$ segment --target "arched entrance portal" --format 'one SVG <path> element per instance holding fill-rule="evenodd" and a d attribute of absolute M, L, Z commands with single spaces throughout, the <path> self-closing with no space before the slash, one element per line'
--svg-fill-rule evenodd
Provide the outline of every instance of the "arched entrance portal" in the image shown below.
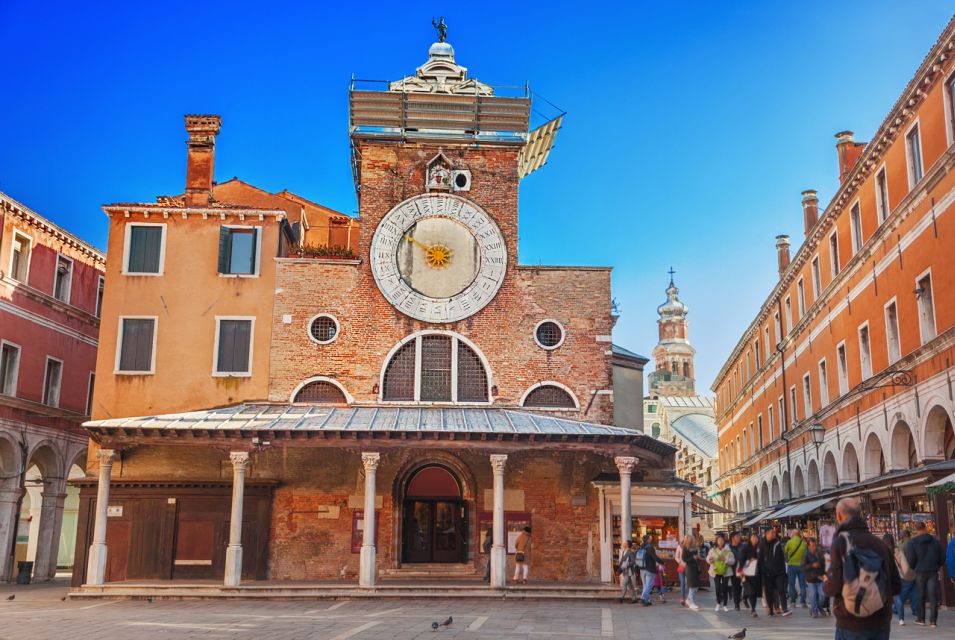
<path fill-rule="evenodd" d="M 421 468 L 411 476 L 407 483 L 403 508 L 403 529 L 404 534 L 402 560 L 406 563 L 457 563 L 466 561 L 467 547 L 467 504 L 463 498 L 460 481 L 447 468 L 437 465 L 429 465 Z"/>

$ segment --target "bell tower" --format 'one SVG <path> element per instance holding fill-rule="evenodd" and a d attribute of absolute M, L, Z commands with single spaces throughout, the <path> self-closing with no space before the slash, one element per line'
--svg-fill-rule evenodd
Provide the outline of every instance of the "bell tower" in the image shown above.
<path fill-rule="evenodd" d="M 675 272 L 671 267 L 669 285 L 666 290 L 667 301 L 657 308 L 659 341 L 652 353 L 655 361 L 656 370 L 649 376 L 650 395 L 679 396 L 696 396 L 694 380 L 695 374 L 694 358 L 695 350 L 690 344 L 688 338 L 688 308 L 678 297 L 679 291 L 673 279 Z"/>

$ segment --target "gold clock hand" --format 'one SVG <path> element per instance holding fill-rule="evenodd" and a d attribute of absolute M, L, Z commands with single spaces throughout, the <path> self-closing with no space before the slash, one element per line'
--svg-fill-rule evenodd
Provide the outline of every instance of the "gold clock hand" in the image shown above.
<path fill-rule="evenodd" d="M 432 248 L 429 246 L 425 245 L 413 238 L 410 234 L 406 234 L 406 239 L 410 242 L 414 244 L 416 244 L 420 247 L 426 250 L 430 250 Z"/>

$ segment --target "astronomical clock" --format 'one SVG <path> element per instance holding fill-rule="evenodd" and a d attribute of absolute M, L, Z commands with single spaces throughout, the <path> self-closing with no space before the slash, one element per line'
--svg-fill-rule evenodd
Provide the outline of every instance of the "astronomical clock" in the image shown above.
<path fill-rule="evenodd" d="M 449 193 L 428 193 L 404 200 L 383 217 L 372 238 L 370 257 L 372 270 L 377 285 L 386 299 L 402 313 L 419 320 L 435 323 L 450 323 L 469 317 L 487 305 L 498 292 L 506 274 L 507 250 L 500 229 L 491 217 L 478 205 L 469 199 Z"/>

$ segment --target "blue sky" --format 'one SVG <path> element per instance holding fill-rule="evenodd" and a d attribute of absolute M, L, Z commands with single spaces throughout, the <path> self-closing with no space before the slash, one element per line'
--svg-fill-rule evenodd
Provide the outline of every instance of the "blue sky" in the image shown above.
<path fill-rule="evenodd" d="M 458 59 L 475 77 L 492 84 L 530 84 L 532 90 L 569 112 L 548 165 L 521 183 L 520 261 L 526 264 L 612 265 L 614 294 L 623 312 L 613 338 L 625 347 L 648 355 L 656 341 L 655 307 L 662 302 L 671 264 L 691 317 L 690 339 L 698 350 L 698 388 L 707 388 L 776 279 L 774 236 L 789 232 L 796 249 L 803 236 L 799 192 L 815 187 L 826 205 L 838 186 L 834 133 L 847 128 L 868 140 L 952 15 L 951 1 L 599 3 L 328 3 L 242 2 L 68 3 L 0 1 L 0 49 L 5 89 L 0 105 L 0 189 L 100 247 L 105 246 L 106 222 L 101 203 L 145 200 L 182 191 L 185 158 L 183 113 L 219 113 L 224 125 L 217 144 L 216 177 L 220 182 L 235 176 L 270 190 L 288 189 L 347 213 L 357 209 L 348 159 L 347 92 L 349 78 L 396 79 L 414 71 L 434 38 L 431 17 L 444 14 Z"/>

